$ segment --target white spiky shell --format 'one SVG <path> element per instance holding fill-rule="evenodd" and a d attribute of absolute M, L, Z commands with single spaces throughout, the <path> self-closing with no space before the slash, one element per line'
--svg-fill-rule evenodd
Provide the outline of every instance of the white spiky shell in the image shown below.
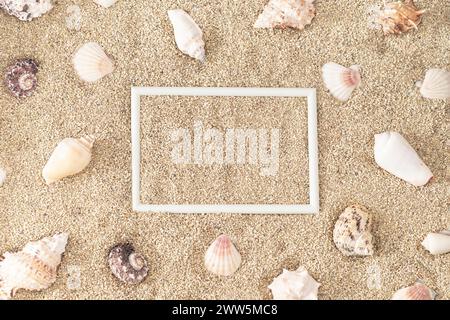
<path fill-rule="evenodd" d="M 116 0 L 93 0 L 94 2 L 103 7 L 108 8 L 115 4 L 118 1 Z"/>
<path fill-rule="evenodd" d="M 240 267 L 241 261 L 241 256 L 232 242 L 230 238 L 226 235 L 221 235 L 213 242 L 207 250 L 205 254 L 204 261 L 206 269 L 211 272 L 217 275 L 224 276 L 229 276 L 233 274 Z"/>
<path fill-rule="evenodd" d="M 272 291 L 273 299 L 276 300 L 318 300 L 318 289 L 321 284 L 317 282 L 314 278 L 310 276 L 307 270 L 302 265 L 295 271 L 290 271 L 284 268 L 283 271 L 279 276 L 275 277 L 272 283 L 267 287 Z"/>
<path fill-rule="evenodd" d="M 91 151 L 95 140 L 93 136 L 88 136 L 77 139 L 75 138 L 66 138 L 59 143 L 53 152 L 43 170 L 42 175 L 48 185 L 65 177 L 73 175 L 78 173 L 85 169 L 90 162 L 92 153 Z"/>
<path fill-rule="evenodd" d="M 353 65 L 348 68 L 333 62 L 330 62 L 325 64 L 322 68 L 322 74 L 324 83 L 326 87 L 335 98 L 341 101 L 347 101 L 350 97 L 355 88 L 359 86 L 361 82 L 361 77 L 358 65 Z"/>
<path fill-rule="evenodd" d="M 439 69 L 429 69 L 426 73 L 423 81 L 419 81 L 415 84 L 420 88 L 420 92 L 423 97 L 431 99 L 445 99 L 450 98 L 450 72 L 445 70 Z"/>
<path fill-rule="evenodd" d="M 372 220 L 370 215 L 364 207 L 357 205 L 353 205 L 346 208 L 336 221 L 333 233 L 333 240 L 337 248 L 346 256 L 368 256 L 373 254 L 373 238 L 371 231 Z"/>
<path fill-rule="evenodd" d="M 385 132 L 375 135 L 374 155 L 375 161 L 381 168 L 401 179 L 415 186 L 422 186 L 428 183 L 433 176 L 432 172 L 430 170 L 420 158 L 416 152 L 402 135 L 396 132 Z"/>
<path fill-rule="evenodd" d="M 184 11 L 180 9 L 176 9 L 174 10 L 169 10 L 168 15 L 173 27 L 175 39 L 177 46 L 179 50 L 193 58 L 203 62 L 205 61 L 205 51 L 204 47 L 203 34 L 201 29 L 189 15 Z"/>
<path fill-rule="evenodd" d="M 395 292 L 391 300 L 434 300 L 436 295 L 434 291 L 419 281 L 417 281 L 414 285 L 400 289 Z"/>
<path fill-rule="evenodd" d="M 258 17 L 254 25 L 255 28 L 267 28 L 271 29 L 276 28 L 282 28 L 280 29 L 289 28 L 303 29 L 306 25 L 310 24 L 315 15 L 314 0 L 270 0 L 264 8 L 262 13 Z"/>
<path fill-rule="evenodd" d="M 57 271 L 58 267 L 61 262 L 61 257 L 65 250 L 68 238 L 68 233 L 59 233 L 51 237 L 44 238 L 38 241 L 30 242 L 20 251 L 15 253 L 6 252 L 3 256 L 3 260 L 0 263 L 0 296 L 9 299 L 20 289 L 33 290 L 42 290 L 47 288 L 55 282 L 57 275 Z"/>
<path fill-rule="evenodd" d="M 75 69 L 78 75 L 83 81 L 90 82 L 94 82 L 109 74 L 113 72 L 114 68 L 114 62 L 109 58 L 100 45 L 94 42 L 88 42 L 78 49 L 74 55 L 72 61 Z"/>
<path fill-rule="evenodd" d="M 446 230 L 438 233 L 429 233 L 426 237 L 422 243 L 423 247 L 427 250 L 432 254 L 435 255 L 441 254 L 445 254 L 450 252 L 450 231 Z"/>
<path fill-rule="evenodd" d="M 0 9 L 4 9 L 7 13 L 16 17 L 20 20 L 25 21 L 30 21 L 43 15 L 50 11 L 53 7 L 53 0 L 0 0 Z"/>

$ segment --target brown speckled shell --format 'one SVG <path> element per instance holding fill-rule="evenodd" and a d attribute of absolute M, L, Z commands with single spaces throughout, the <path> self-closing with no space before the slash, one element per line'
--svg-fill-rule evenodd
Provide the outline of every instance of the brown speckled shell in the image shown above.
<path fill-rule="evenodd" d="M 406 32 L 412 29 L 417 29 L 417 26 L 421 23 L 422 15 L 426 10 L 419 10 L 414 4 L 412 0 L 407 0 L 403 2 L 401 1 L 387 3 L 384 9 L 381 13 L 378 21 L 382 27 L 383 32 L 386 34 L 401 34 Z"/>
<path fill-rule="evenodd" d="M 109 265 L 112 272 L 118 279 L 126 283 L 131 284 L 137 284 L 143 281 L 147 275 L 149 270 L 146 262 L 143 256 L 136 253 L 132 245 L 133 244 L 125 243 L 123 244 L 119 244 L 113 247 L 110 251 L 108 259 Z M 130 263 L 130 257 L 132 255 L 142 263 L 142 267 L 137 268 Z"/>
<path fill-rule="evenodd" d="M 21 98 L 31 96 L 36 88 L 37 84 L 37 80 L 38 64 L 32 59 L 21 59 L 23 60 L 18 60 L 12 65 L 7 68 L 5 76 L 5 84 L 13 96 Z"/>

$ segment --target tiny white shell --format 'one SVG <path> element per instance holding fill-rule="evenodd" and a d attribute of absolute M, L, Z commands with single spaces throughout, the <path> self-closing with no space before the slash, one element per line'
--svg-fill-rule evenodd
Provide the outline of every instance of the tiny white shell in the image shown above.
<path fill-rule="evenodd" d="M 263 12 L 258 17 L 254 25 L 255 28 L 270 28 L 268 29 L 279 28 L 281 29 L 288 28 L 304 29 L 306 25 L 310 24 L 315 15 L 314 0 L 270 0 L 264 8 Z"/>
<path fill-rule="evenodd" d="M 103 7 L 108 8 L 115 4 L 118 1 L 116 0 L 93 0 L 94 2 Z"/>
<path fill-rule="evenodd" d="M 425 164 L 403 136 L 396 132 L 385 132 L 375 135 L 374 156 L 376 162 L 381 168 L 415 186 L 422 186 L 428 183 L 428 181 L 434 176 L 430 170 Z"/>
<path fill-rule="evenodd" d="M 169 10 L 168 13 L 169 18 L 173 26 L 175 39 L 177 46 L 179 50 L 193 58 L 203 62 L 205 61 L 205 51 L 204 47 L 203 34 L 201 29 L 189 15 L 184 11 L 180 9 L 173 10 Z"/>
<path fill-rule="evenodd" d="M 426 250 L 428 250 L 431 254 L 436 255 L 441 254 L 445 254 L 450 252 L 450 231 L 445 230 L 438 233 L 429 233 L 426 237 L 422 243 L 422 244 Z"/>
<path fill-rule="evenodd" d="M 221 235 L 213 242 L 207 250 L 205 254 L 204 261 L 206 269 L 211 272 L 218 275 L 223 276 L 229 276 L 233 274 L 240 267 L 241 261 L 241 256 L 235 247 L 230 238 L 226 235 Z"/>
<path fill-rule="evenodd" d="M 107 56 L 100 45 L 94 42 L 89 42 L 79 48 L 73 57 L 72 61 L 75 69 L 79 77 L 83 80 L 89 82 L 94 82 L 109 74 L 113 72 L 114 68 L 114 64 L 112 60 Z"/>
<path fill-rule="evenodd" d="M 436 295 L 434 291 L 419 281 L 414 284 L 414 285 L 400 289 L 395 292 L 391 300 L 434 300 Z"/>
<path fill-rule="evenodd" d="M 276 300 L 318 300 L 318 289 L 321 285 L 315 279 L 311 277 L 306 269 L 302 265 L 295 271 L 290 271 L 285 269 L 284 268 L 282 274 L 272 280 L 274 281 L 267 287 L 272 291 L 273 299 Z"/>
<path fill-rule="evenodd" d="M 424 81 L 419 81 L 415 84 L 420 88 L 420 92 L 423 97 L 431 99 L 445 99 L 450 98 L 450 72 L 445 70 L 439 69 L 429 69 L 426 73 Z"/>
<path fill-rule="evenodd" d="M 361 76 L 359 70 L 359 66 L 355 65 L 348 68 L 333 62 L 325 64 L 322 68 L 322 74 L 324 83 L 326 87 L 335 98 L 341 101 L 347 101 L 350 97 L 354 89 L 360 85 L 361 81 Z"/>
<path fill-rule="evenodd" d="M 73 30 L 78 31 L 81 29 L 81 19 L 82 21 L 81 9 L 79 6 L 75 5 L 71 5 L 67 7 L 66 12 L 66 25 L 69 30 Z"/>
<path fill-rule="evenodd" d="M 7 175 L 6 170 L 2 168 L 0 168 L 0 188 L 3 185 L 6 179 Z"/>

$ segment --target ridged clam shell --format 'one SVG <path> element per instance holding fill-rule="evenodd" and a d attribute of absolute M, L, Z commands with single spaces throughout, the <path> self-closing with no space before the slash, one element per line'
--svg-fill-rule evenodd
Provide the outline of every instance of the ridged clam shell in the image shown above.
<path fill-rule="evenodd" d="M 11 253 L 7 252 L 3 255 L 3 259 L 0 263 L 0 295 L 4 298 L 12 298 L 18 289 L 35 290 L 42 290 L 47 288 L 56 281 L 58 267 L 61 262 L 61 257 L 65 250 L 68 238 L 68 233 L 59 233 L 51 237 L 47 237 L 37 241 L 28 243 L 22 250 L 16 253 Z"/>
<path fill-rule="evenodd" d="M 284 268 L 282 274 L 272 280 L 274 281 L 267 287 L 272 291 L 273 299 L 276 300 L 318 300 L 318 289 L 321 285 L 315 279 L 311 277 L 306 269 L 302 265 L 295 271 L 290 271 L 285 269 Z"/>
<path fill-rule="evenodd" d="M 336 221 L 333 233 L 333 239 L 336 246 L 345 256 L 368 256 L 373 254 L 373 238 L 371 232 L 372 220 L 370 215 L 364 207 L 357 205 L 353 205 L 346 208 Z"/>
<path fill-rule="evenodd" d="M 30 21 L 35 18 L 37 18 L 50 11 L 53 7 L 52 0 L 0 0 L 0 9 L 4 9 L 7 13 L 18 18 L 19 20 L 26 21 Z"/>
<path fill-rule="evenodd" d="M 450 252 L 450 231 L 446 230 L 438 233 L 429 233 L 426 237 L 422 243 L 423 247 L 427 250 L 432 254 L 435 255 L 441 254 L 445 254 Z"/>
<path fill-rule="evenodd" d="M 436 293 L 421 282 L 416 282 L 414 285 L 400 289 L 395 292 L 391 300 L 435 300 Z"/>
<path fill-rule="evenodd" d="M 95 140 L 93 136 L 88 136 L 77 139 L 75 138 L 66 138 L 59 143 L 53 152 L 43 170 L 42 175 L 48 185 L 65 177 L 73 175 L 78 173 L 85 169 L 91 160 L 92 153 L 91 151 Z"/>
<path fill-rule="evenodd" d="M 445 70 L 439 69 L 429 69 L 426 73 L 424 80 L 416 83 L 419 88 L 420 86 L 420 92 L 423 97 L 431 99 L 445 99 L 450 98 L 450 72 Z"/>
<path fill-rule="evenodd" d="M 360 85 L 361 81 L 361 77 L 358 66 L 354 65 L 348 68 L 333 62 L 325 64 L 322 68 L 322 75 L 324 83 L 326 87 L 335 98 L 341 101 L 347 101 L 350 97 L 354 89 Z"/>
<path fill-rule="evenodd" d="M 204 62 L 206 57 L 205 54 L 203 35 L 202 31 L 192 18 L 184 11 L 180 9 L 173 10 L 169 10 L 168 15 L 173 27 L 175 39 L 178 48 L 185 54 L 202 62 Z"/>
<path fill-rule="evenodd" d="M 416 152 L 402 135 L 396 132 L 385 132 L 375 135 L 374 155 L 375 161 L 381 168 L 401 179 L 415 186 L 422 186 L 428 183 L 433 176 L 432 172 L 430 170 L 420 158 Z"/>
<path fill-rule="evenodd" d="M 263 11 L 258 17 L 254 25 L 255 28 L 270 28 L 268 29 L 279 28 L 281 29 L 288 28 L 304 29 L 306 25 L 310 24 L 315 15 L 314 0 L 270 0 L 263 10 Z"/>
<path fill-rule="evenodd" d="M 118 1 L 116 0 L 92 0 L 96 3 L 103 7 L 108 8 L 115 4 Z"/>
<path fill-rule="evenodd" d="M 211 272 L 218 275 L 223 276 L 229 276 L 233 274 L 240 267 L 241 261 L 241 256 L 235 247 L 230 238 L 226 235 L 221 235 L 213 242 L 207 250 L 205 254 L 204 261 L 206 269 Z"/>
<path fill-rule="evenodd" d="M 84 45 L 77 50 L 73 57 L 72 61 L 75 69 L 78 75 L 83 81 L 90 82 L 94 82 L 109 74 L 113 72 L 114 68 L 114 64 L 112 60 L 108 57 L 100 45 L 94 42 L 89 42 Z"/>
<path fill-rule="evenodd" d="M 137 284 L 143 281 L 147 275 L 149 270 L 145 258 L 141 255 L 135 252 L 133 245 L 127 243 L 119 244 L 115 246 L 111 249 L 108 257 L 108 261 L 110 268 L 112 272 L 117 278 L 123 282 L 131 284 Z"/>

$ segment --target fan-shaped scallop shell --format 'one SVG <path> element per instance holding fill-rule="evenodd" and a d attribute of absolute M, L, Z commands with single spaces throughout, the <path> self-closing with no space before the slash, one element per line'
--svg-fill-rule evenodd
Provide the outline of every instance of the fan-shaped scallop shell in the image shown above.
<path fill-rule="evenodd" d="M 445 99 L 450 98 L 450 72 L 445 70 L 439 69 L 429 69 L 426 73 L 424 80 L 416 83 L 420 90 L 421 95 L 426 98 L 433 99 Z"/>
<path fill-rule="evenodd" d="M 16 17 L 20 20 L 25 21 L 30 21 L 35 18 L 37 18 L 50 11 L 53 7 L 52 0 L 0 0 L 0 9 L 4 9 L 7 13 Z"/>
<path fill-rule="evenodd" d="M 65 250 L 68 238 L 68 233 L 59 233 L 51 237 L 47 237 L 37 241 L 28 243 L 21 251 L 14 253 L 7 252 L 3 255 L 3 259 L 0 263 L 0 296 L 7 298 L 12 298 L 18 289 L 35 290 L 42 290 L 47 288 L 56 281 L 58 267 L 61 262 L 61 257 Z"/>
<path fill-rule="evenodd" d="M 137 284 L 143 281 L 147 275 L 149 270 L 145 258 L 141 255 L 135 252 L 133 245 L 129 243 L 122 244 L 118 244 L 111 249 L 109 254 L 108 261 L 110 268 L 112 272 L 117 278 L 123 282 L 130 284 Z"/>
<path fill-rule="evenodd" d="M 394 294 L 391 300 L 434 300 L 436 295 L 434 291 L 419 281 L 414 284 L 414 285 L 404 288 L 398 290 Z"/>
<path fill-rule="evenodd" d="M 322 68 L 322 74 L 324 83 L 326 87 L 335 98 L 341 101 L 347 101 L 350 97 L 354 89 L 360 85 L 361 81 L 361 76 L 359 70 L 359 66 L 355 65 L 348 68 L 333 62 L 325 64 Z"/>
<path fill-rule="evenodd" d="M 5 76 L 5 81 L 6 85 L 11 93 L 15 96 L 21 98 L 31 96 L 35 90 L 37 85 L 37 80 L 38 64 L 32 59 L 21 59 L 23 60 L 18 60 L 13 64 L 7 68 Z"/>
<path fill-rule="evenodd" d="M 72 61 L 75 69 L 78 75 L 83 81 L 90 82 L 94 82 L 109 74 L 113 72 L 114 68 L 114 64 L 113 62 L 104 51 L 100 45 L 94 42 L 90 42 L 80 47 L 74 55 Z"/>
<path fill-rule="evenodd" d="M 116 0 L 92 0 L 96 3 L 103 7 L 108 8 L 115 4 L 118 1 Z"/>
<path fill-rule="evenodd" d="M 272 291 L 273 299 L 276 300 L 318 300 L 318 289 L 321 284 L 317 282 L 314 278 L 310 276 L 308 272 L 304 267 L 300 266 L 296 271 L 290 271 L 285 269 L 284 268 L 282 274 L 272 280 L 274 281 L 267 287 Z"/>
<path fill-rule="evenodd" d="M 236 272 L 240 266 L 241 262 L 241 256 L 232 242 L 230 238 L 226 235 L 221 235 L 213 242 L 207 250 L 205 254 L 204 260 L 206 269 L 211 272 L 217 275 L 224 276 L 229 276 Z"/>
<path fill-rule="evenodd" d="M 289 28 L 304 29 L 306 25 L 310 24 L 315 15 L 314 0 L 270 0 L 257 19 L 254 25 L 255 28 L 281 28 L 279 29 Z"/>

